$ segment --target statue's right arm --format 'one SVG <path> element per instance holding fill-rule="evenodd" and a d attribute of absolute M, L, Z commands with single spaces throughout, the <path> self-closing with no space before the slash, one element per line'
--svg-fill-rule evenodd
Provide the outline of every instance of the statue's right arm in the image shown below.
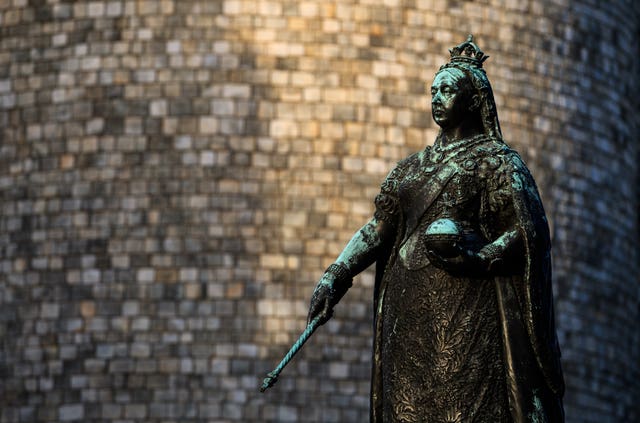
<path fill-rule="evenodd" d="M 333 264 L 329 266 L 321 278 L 312 296 L 308 318 L 309 322 L 319 315 L 323 324 L 331 317 L 333 308 L 349 288 L 354 277 L 375 262 L 388 244 L 393 241 L 395 230 L 391 224 L 383 220 L 374 217 L 359 230 L 354 235 Z"/>

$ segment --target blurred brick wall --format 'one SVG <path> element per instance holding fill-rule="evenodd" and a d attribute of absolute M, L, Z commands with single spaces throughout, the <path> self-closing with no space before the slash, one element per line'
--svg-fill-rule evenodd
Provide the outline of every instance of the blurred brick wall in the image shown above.
<path fill-rule="evenodd" d="M 378 185 L 397 160 L 432 143 L 437 133 L 424 87 L 448 56 L 447 50 L 471 33 L 490 58 L 485 67 L 493 84 L 505 139 L 522 153 L 538 182 L 553 229 L 558 326 L 567 382 L 566 409 L 569 422 L 635 421 L 640 417 L 636 399 L 640 394 L 639 278 L 638 99 L 640 8 L 637 2 L 392 0 L 290 1 L 194 0 L 124 1 L 0 0 L 0 422 L 71 421 L 157 422 L 284 421 L 362 422 L 368 419 L 373 272 L 360 276 L 330 323 L 320 329 L 268 394 L 256 392 L 265 373 L 272 369 L 304 327 L 307 302 L 317 278 L 359 226 L 369 219 Z"/>

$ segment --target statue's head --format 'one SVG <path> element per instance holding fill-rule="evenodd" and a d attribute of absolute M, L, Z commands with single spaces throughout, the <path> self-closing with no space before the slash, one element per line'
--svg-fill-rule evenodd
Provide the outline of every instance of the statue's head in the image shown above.
<path fill-rule="evenodd" d="M 463 119 L 471 114 L 476 115 L 481 119 L 485 134 L 497 139 L 501 139 L 501 135 L 493 93 L 488 79 L 482 66 L 484 61 L 488 58 L 473 41 L 473 37 L 470 34 L 468 40 L 450 49 L 451 57 L 450 61 L 441 67 L 436 74 L 431 88 L 432 98 L 432 114 L 436 123 L 444 129 L 459 124 Z"/>
<path fill-rule="evenodd" d="M 452 128 L 457 126 L 474 114 L 479 114 L 479 97 L 466 74 L 458 68 L 448 68 L 442 70 L 437 73 L 431 86 L 432 106 L 432 115 L 434 120 L 441 128 L 446 129 Z"/>

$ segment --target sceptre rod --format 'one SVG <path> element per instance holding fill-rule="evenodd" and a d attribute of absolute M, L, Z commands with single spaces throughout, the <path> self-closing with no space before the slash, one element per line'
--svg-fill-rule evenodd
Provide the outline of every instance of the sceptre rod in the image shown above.
<path fill-rule="evenodd" d="M 275 369 L 271 372 L 267 374 L 260 389 L 260 392 L 264 392 L 276 383 L 279 375 L 286 365 L 291 361 L 293 357 L 301 348 L 313 333 L 320 325 L 321 317 L 317 316 L 309 323 L 304 331 Z"/>

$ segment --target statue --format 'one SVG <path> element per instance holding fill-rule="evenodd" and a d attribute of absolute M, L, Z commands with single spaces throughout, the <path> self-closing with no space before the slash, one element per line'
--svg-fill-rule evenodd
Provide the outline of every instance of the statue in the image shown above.
<path fill-rule="evenodd" d="M 433 119 L 441 128 L 434 145 L 399 162 L 382 183 L 380 193 L 375 199 L 376 213 L 354 236 L 320 280 L 311 298 L 308 334 L 331 317 L 334 307 L 350 286 L 353 277 L 376 262 L 376 280 L 374 294 L 375 325 L 371 401 L 371 422 L 564 422 L 562 400 L 564 385 L 554 321 L 548 224 L 534 180 L 519 155 L 503 142 L 492 91 L 482 64 L 487 57 L 470 38 L 450 50 L 452 59 L 437 72 L 431 87 Z"/>

